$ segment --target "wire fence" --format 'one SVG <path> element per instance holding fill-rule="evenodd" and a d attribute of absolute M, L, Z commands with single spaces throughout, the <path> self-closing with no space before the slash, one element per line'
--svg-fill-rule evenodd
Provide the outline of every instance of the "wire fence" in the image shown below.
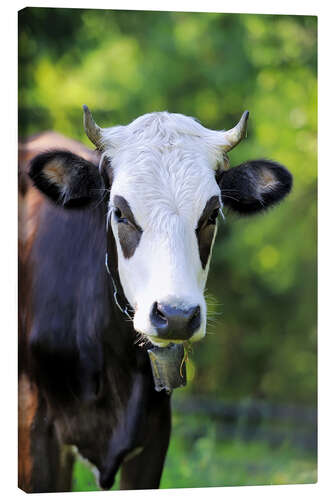
<path fill-rule="evenodd" d="M 312 407 L 273 404 L 255 400 L 245 401 L 238 403 L 228 403 L 200 397 L 191 397 L 183 400 L 175 399 L 172 404 L 175 411 L 185 415 L 198 415 L 208 417 L 216 423 L 217 439 L 222 440 L 229 440 L 239 438 L 246 441 L 256 440 L 268 442 L 271 446 L 279 446 L 286 442 L 309 451 L 315 451 L 317 447 L 317 409 Z M 200 427 L 194 432 L 200 435 Z M 192 434 L 194 430 L 189 430 Z M 195 438 L 200 436 L 190 436 Z"/>

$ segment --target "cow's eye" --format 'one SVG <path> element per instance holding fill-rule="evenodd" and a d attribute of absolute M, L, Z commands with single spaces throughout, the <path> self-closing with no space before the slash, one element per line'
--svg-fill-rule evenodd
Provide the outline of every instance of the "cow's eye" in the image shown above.
<path fill-rule="evenodd" d="M 114 210 L 114 212 L 115 218 L 117 222 L 127 222 L 127 220 L 124 216 L 121 210 L 117 207 Z"/>
<path fill-rule="evenodd" d="M 218 208 L 214 210 L 209 217 L 207 223 L 210 224 L 214 224 L 212 225 L 216 224 L 216 220 L 218 216 L 219 212 L 219 210 Z"/>

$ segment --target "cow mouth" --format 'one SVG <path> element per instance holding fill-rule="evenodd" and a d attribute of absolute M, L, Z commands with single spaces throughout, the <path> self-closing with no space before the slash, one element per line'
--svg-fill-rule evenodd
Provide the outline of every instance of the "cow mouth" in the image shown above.
<path fill-rule="evenodd" d="M 188 346 L 192 343 L 190 338 L 189 340 L 187 336 L 183 338 L 167 338 L 162 338 L 155 334 L 151 335 L 135 329 L 137 336 L 137 338 L 134 343 L 146 349 L 150 349 L 156 347 L 161 349 L 169 347 L 171 345 Z"/>
<path fill-rule="evenodd" d="M 182 345 L 188 342 L 189 341 L 184 340 L 174 339 L 165 339 L 154 336 L 148 336 L 147 334 L 147 338 L 148 338 L 151 345 L 156 346 L 159 348 L 165 348 L 171 345 L 171 344 Z"/>

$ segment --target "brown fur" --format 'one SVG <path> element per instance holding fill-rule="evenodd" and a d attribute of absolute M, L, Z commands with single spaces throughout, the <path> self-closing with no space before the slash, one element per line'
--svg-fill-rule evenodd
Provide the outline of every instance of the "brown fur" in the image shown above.
<path fill-rule="evenodd" d="M 19 426 L 18 433 L 18 453 L 19 457 L 18 466 L 18 483 L 20 488 L 27 492 L 30 492 L 32 487 L 31 482 L 33 463 L 33 459 L 31 455 L 31 439 L 30 439 L 32 427 L 38 406 L 38 395 L 36 386 L 29 381 L 28 377 L 24 374 L 22 374 L 19 379 L 18 408 L 18 422 Z"/>
<path fill-rule="evenodd" d="M 279 182 L 276 178 L 271 171 L 266 168 L 264 168 L 260 176 L 259 181 L 259 185 L 260 189 L 267 190 L 274 188 L 278 183 Z"/>

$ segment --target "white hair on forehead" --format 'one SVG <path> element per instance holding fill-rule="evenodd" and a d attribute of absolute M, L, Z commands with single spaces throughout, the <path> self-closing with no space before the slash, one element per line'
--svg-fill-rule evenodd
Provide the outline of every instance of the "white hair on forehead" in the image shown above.
<path fill-rule="evenodd" d="M 102 131 L 102 142 L 105 149 L 112 148 L 119 149 L 126 148 L 130 145 L 134 145 L 137 147 L 148 145 L 161 148 L 164 147 L 176 146 L 185 147 L 199 141 L 215 156 L 221 155 L 221 147 L 227 144 L 223 131 L 216 131 L 208 129 L 203 126 L 195 119 L 181 114 L 171 113 L 165 111 L 151 113 L 140 116 L 128 125 L 105 128 Z"/>
<path fill-rule="evenodd" d="M 143 115 L 127 126 L 116 127 L 103 130 L 105 149 L 105 154 L 110 158 L 114 175 L 113 191 L 125 196 L 134 210 L 139 223 L 148 228 L 153 226 L 155 231 L 161 229 L 166 234 L 175 234 L 176 226 L 181 223 L 179 215 L 183 221 L 187 220 L 192 226 L 196 226 L 199 217 L 208 199 L 214 195 L 220 196 L 220 191 L 215 181 L 215 171 L 222 158 L 222 152 L 220 148 L 221 133 L 206 129 L 192 118 L 181 115 L 162 112 Z M 110 210 L 113 202 L 110 198 Z"/>
<path fill-rule="evenodd" d="M 181 215 L 188 220 L 192 220 L 200 215 L 209 197 L 221 193 L 215 181 L 215 172 L 203 156 L 202 152 L 192 151 L 190 155 L 177 148 L 173 148 L 166 152 L 151 149 L 138 151 L 134 146 L 114 157 L 113 166 L 115 171 L 114 180 L 114 189 L 127 198 L 133 208 L 138 207 L 141 214 L 148 224 L 149 220 L 154 221 L 154 225 L 165 228 L 175 224 L 175 216 Z"/>

